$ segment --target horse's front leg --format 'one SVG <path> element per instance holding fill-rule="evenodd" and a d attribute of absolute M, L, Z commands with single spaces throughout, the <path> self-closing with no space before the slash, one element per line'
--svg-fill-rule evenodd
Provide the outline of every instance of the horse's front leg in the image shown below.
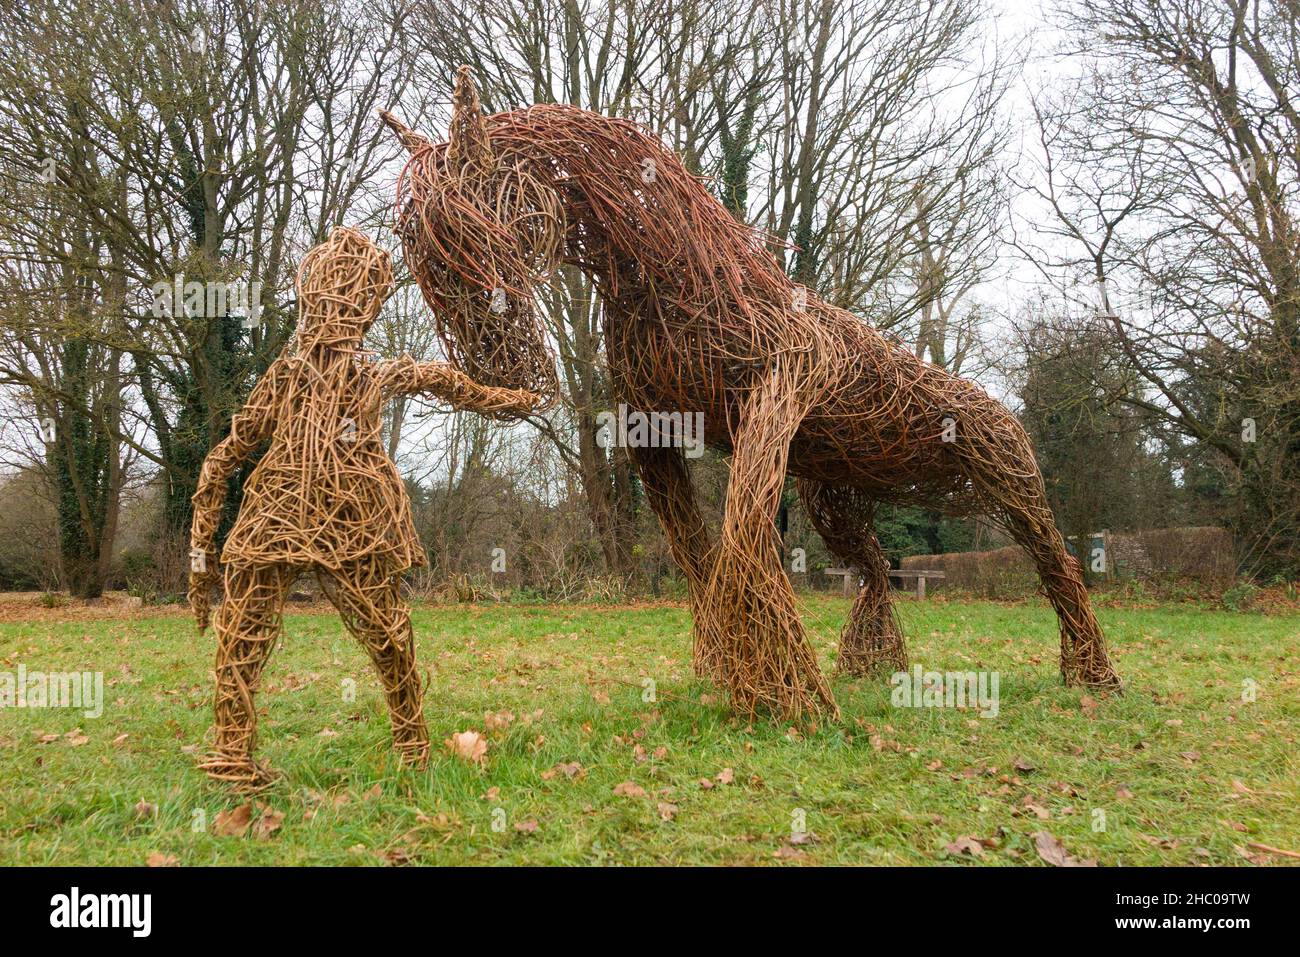
<path fill-rule="evenodd" d="M 705 664 L 730 696 L 734 707 L 746 716 L 767 710 L 786 720 L 825 710 L 837 718 L 839 713 L 796 609 L 794 593 L 783 566 L 775 520 L 787 464 L 790 443 L 809 405 L 805 387 L 792 373 L 774 370 L 758 381 L 742 406 L 739 424 L 732 437 L 733 451 L 721 539 L 699 610 L 703 622 L 697 624 L 697 633 L 716 636 L 716 649 L 704 649 L 714 658 Z"/>
<path fill-rule="evenodd" d="M 706 591 L 716 553 L 716 548 L 697 503 L 690 475 L 682 449 L 677 447 L 630 447 L 628 451 L 638 471 L 648 502 L 658 518 L 673 558 L 686 577 L 694 626 L 693 658 L 695 671 L 698 677 L 717 678 L 713 668 L 717 660 L 718 644 L 716 632 L 705 630 L 711 621 L 701 614 L 701 601 Z"/>

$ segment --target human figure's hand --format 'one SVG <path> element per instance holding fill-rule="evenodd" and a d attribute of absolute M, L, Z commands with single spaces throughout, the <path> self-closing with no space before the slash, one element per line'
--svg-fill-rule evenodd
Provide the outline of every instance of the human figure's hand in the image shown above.
<path fill-rule="evenodd" d="M 495 418 L 511 418 L 531 412 L 543 405 L 542 397 L 530 391 L 482 385 L 444 361 L 419 363 L 405 355 L 400 359 L 382 364 L 380 372 L 384 379 L 385 394 L 421 395 L 447 403 L 457 410 L 470 411 Z"/>
<path fill-rule="evenodd" d="M 196 545 L 192 549 L 190 555 L 191 562 L 187 596 L 189 604 L 194 613 L 200 632 L 205 630 L 210 620 L 210 593 L 218 578 L 215 550 L 209 546 L 205 547 Z"/>

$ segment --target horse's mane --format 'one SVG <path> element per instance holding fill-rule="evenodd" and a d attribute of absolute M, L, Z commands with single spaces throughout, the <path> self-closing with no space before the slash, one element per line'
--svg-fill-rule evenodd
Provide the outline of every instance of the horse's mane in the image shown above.
<path fill-rule="evenodd" d="M 750 321 L 763 306 L 788 308 L 795 285 L 784 273 L 768 248 L 770 236 L 736 219 L 660 138 L 637 124 L 569 106 L 541 105 L 485 117 L 493 151 L 507 163 L 513 156 L 526 157 L 535 168 L 540 166 L 565 198 L 564 211 L 571 236 L 576 236 L 578 249 L 569 251 L 609 282 L 616 296 L 620 279 L 635 275 L 676 296 L 673 305 L 690 315 L 713 310 L 720 298 Z"/>
<path fill-rule="evenodd" d="M 712 353 L 751 362 L 779 353 L 803 353 L 829 375 L 841 356 L 888 348 L 862 319 L 829 305 L 786 275 L 769 249 L 771 237 L 736 219 L 659 137 L 632 122 L 565 105 L 540 105 L 485 116 L 467 69 L 458 72 L 449 141 L 435 144 L 411 132 L 388 113 L 383 117 L 412 154 L 398 184 L 397 231 L 402 238 L 408 264 L 426 297 L 450 359 L 477 381 L 552 394 L 556 387 L 547 341 L 533 301 L 534 287 L 561 262 L 576 264 L 592 277 L 606 300 L 634 299 L 662 325 L 688 329 L 693 341 L 707 340 Z M 498 300 L 499 310 L 484 309 L 489 293 Z"/>

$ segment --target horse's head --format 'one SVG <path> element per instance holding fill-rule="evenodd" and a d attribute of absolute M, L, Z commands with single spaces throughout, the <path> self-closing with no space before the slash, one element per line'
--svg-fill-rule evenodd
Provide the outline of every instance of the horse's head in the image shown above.
<path fill-rule="evenodd" d="M 547 279 L 559 260 L 563 233 L 563 214 L 556 189 L 533 174 L 527 159 L 516 151 L 495 150 L 467 67 L 458 70 L 449 142 L 434 144 L 408 129 L 389 112 L 380 112 L 385 123 L 395 131 L 411 155 L 398 183 L 396 226 L 407 263 L 431 309 L 449 359 L 473 379 L 487 385 L 526 389 L 551 398 L 557 391 L 554 363 L 535 305 L 535 288 Z"/>

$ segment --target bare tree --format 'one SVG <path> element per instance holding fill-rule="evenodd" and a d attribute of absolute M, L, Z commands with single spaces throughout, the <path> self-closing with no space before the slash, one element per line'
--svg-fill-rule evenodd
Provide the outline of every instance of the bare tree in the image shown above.
<path fill-rule="evenodd" d="M 85 395 L 71 400 L 75 414 L 94 421 L 166 474 L 165 533 L 174 538 L 188 525 L 190 496 L 206 449 L 224 434 L 230 413 L 294 329 L 293 266 L 301 252 L 343 218 L 375 221 L 387 205 L 374 174 L 397 153 L 389 139 L 379 135 L 375 108 L 410 96 L 402 27 L 405 6 L 389 0 L 317 4 L 280 0 L 173 0 L 148 6 L 95 4 L 79 0 L 41 0 L 0 14 L 8 55 L 0 68 L 0 162 L 31 187 L 38 172 L 52 171 L 36 213 L 11 205 L 1 240 L 12 262 L 80 274 L 80 309 L 79 336 L 121 362 L 101 364 L 115 398 L 101 410 L 90 409 Z M 51 288 L 46 316 L 64 316 L 77 301 Z M 199 284 L 197 300 L 158 294 Z M 238 305 L 213 294 L 233 285 L 243 290 Z M 29 366 L 12 366 L 10 380 L 32 382 Z M 50 336 L 67 339 L 51 318 Z M 17 189 L 8 195 L 21 204 L 25 194 Z"/>
<path fill-rule="evenodd" d="M 1160 419 L 1170 432 L 1217 457 L 1232 474 L 1238 503 L 1233 515 L 1247 570 L 1294 574 L 1300 565 L 1300 383 L 1296 373 L 1300 334 L 1300 116 L 1292 99 L 1300 65 L 1296 6 L 1259 0 L 1228 0 L 1215 4 L 1145 0 L 1104 0 L 1068 6 L 1062 18 L 1069 35 L 1065 52 L 1080 68 L 1066 92 L 1038 98 L 1042 168 L 1031 186 L 1055 223 L 1022 238 L 1022 246 L 1051 279 L 1088 293 L 1077 297 L 1105 318 L 1130 364 L 1151 388 L 1151 397 L 1126 399 Z"/>

